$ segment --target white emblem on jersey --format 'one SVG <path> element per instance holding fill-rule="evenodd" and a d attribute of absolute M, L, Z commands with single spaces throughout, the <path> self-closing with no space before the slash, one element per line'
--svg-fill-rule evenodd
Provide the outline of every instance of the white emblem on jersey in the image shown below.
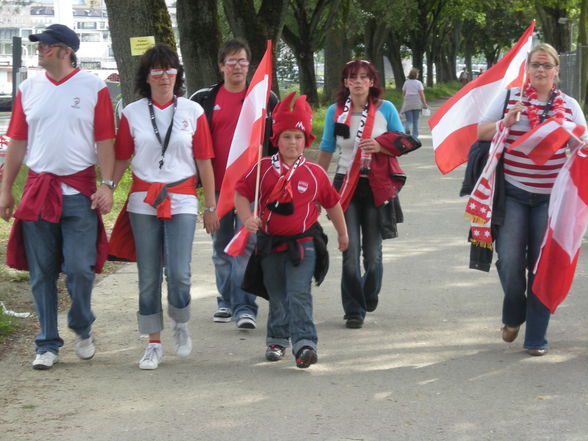
<path fill-rule="evenodd" d="M 221 108 L 219 104 L 215 104 L 214 108 L 212 109 L 215 110 L 221 110 Z"/>
<path fill-rule="evenodd" d="M 307 191 L 309 185 L 307 182 L 303 181 L 299 181 L 297 187 L 297 188 L 300 193 L 303 193 Z"/>

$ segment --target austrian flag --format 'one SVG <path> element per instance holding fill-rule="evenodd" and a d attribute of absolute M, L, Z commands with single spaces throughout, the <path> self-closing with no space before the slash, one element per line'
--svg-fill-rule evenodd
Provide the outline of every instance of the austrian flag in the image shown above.
<path fill-rule="evenodd" d="M 534 271 L 535 275 L 532 289 L 543 304 L 553 313 L 569 292 L 574 276 L 582 240 L 588 225 L 588 157 L 578 148 L 568 159 L 555 181 L 550 200 L 548 215 L 548 226 L 538 260 Z"/>
<path fill-rule="evenodd" d="M 584 134 L 586 130 L 584 126 L 565 120 L 559 119 L 554 117 L 548 119 L 544 122 L 522 136 L 510 145 L 507 151 L 515 150 L 525 154 L 538 165 L 542 165 L 550 159 L 556 151 L 563 147 L 567 143 L 570 138 L 575 138 L 578 142 Z"/>

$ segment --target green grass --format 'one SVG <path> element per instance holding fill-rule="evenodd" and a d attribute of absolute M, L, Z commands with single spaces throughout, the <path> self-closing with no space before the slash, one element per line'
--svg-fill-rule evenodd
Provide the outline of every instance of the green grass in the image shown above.
<path fill-rule="evenodd" d="M 14 317 L 9 316 L 0 311 L 0 342 L 4 338 L 14 333 L 18 329 L 18 325 Z"/>

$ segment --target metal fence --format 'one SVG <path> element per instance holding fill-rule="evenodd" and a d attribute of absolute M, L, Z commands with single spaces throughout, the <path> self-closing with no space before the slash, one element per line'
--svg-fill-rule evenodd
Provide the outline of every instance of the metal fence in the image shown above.
<path fill-rule="evenodd" d="M 559 75 L 560 79 L 559 86 L 562 91 L 580 101 L 585 94 L 586 80 L 582 78 L 581 68 L 582 64 L 582 57 L 588 57 L 588 46 L 578 46 L 577 51 L 560 54 L 560 62 L 561 66 Z"/>

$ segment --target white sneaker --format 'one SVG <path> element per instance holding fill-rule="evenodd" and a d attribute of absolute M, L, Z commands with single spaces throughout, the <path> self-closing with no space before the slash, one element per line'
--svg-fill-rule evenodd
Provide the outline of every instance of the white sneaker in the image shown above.
<path fill-rule="evenodd" d="M 256 322 L 255 317 L 249 314 L 242 314 L 238 319 L 236 323 L 237 327 L 241 329 L 256 329 Z"/>
<path fill-rule="evenodd" d="M 75 352 L 78 357 L 83 360 L 88 360 L 92 358 L 95 354 L 96 350 L 96 346 L 93 338 L 91 335 L 89 338 L 83 339 L 78 336 L 75 343 Z"/>
<path fill-rule="evenodd" d="M 157 368 L 163 356 L 162 347 L 161 343 L 149 343 L 143 356 L 139 364 L 140 369 L 153 370 Z"/>
<path fill-rule="evenodd" d="M 37 354 L 32 364 L 33 369 L 40 370 L 47 370 L 52 368 L 54 364 L 58 362 L 58 355 L 52 352 L 48 351 L 41 354 Z"/>
<path fill-rule="evenodd" d="M 177 355 L 183 357 L 187 357 L 191 353 L 192 349 L 192 343 L 188 328 L 186 323 L 179 323 L 172 321 L 173 336 L 175 345 L 175 350 Z"/>

